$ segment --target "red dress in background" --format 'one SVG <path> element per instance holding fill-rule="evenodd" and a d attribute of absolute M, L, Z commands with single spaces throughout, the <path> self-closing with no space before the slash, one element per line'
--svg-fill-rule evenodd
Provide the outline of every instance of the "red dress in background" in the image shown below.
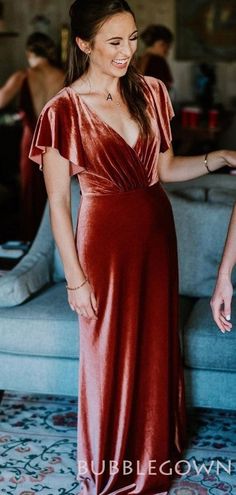
<path fill-rule="evenodd" d="M 20 229 L 22 239 L 26 241 L 32 241 L 36 235 L 42 216 L 47 199 L 47 195 L 43 175 L 33 166 L 32 162 L 29 158 L 29 152 L 37 120 L 31 96 L 27 75 L 25 76 L 22 87 L 20 97 L 20 107 L 23 117 L 23 130 L 21 143 L 20 164 Z"/>
<path fill-rule="evenodd" d="M 69 87 L 63 88 L 44 108 L 39 118 L 32 145 L 30 158 L 42 166 L 42 155 L 46 147 L 56 148 L 69 162 L 68 174 L 78 176 L 82 195 L 75 238 L 80 263 L 92 286 L 98 303 L 98 320 L 90 320 L 80 315 L 80 356 L 78 414 L 77 480 L 82 481 L 82 495 L 146 494 L 153 495 L 169 489 L 172 476 L 161 473 L 161 464 L 167 462 L 163 469 L 167 474 L 179 458 L 186 444 L 186 420 L 184 378 L 180 348 L 178 318 L 178 278 L 176 236 L 171 205 L 158 179 L 158 154 L 167 150 L 171 141 L 170 121 L 173 111 L 167 91 L 162 82 L 150 77 L 145 77 L 149 112 L 154 135 L 144 139 L 140 135 L 132 147 L 110 126 L 106 124 L 75 90 Z M 130 472 L 125 470 L 128 462 L 131 468 Z M 55 174 L 57 174 L 57 164 L 55 160 Z"/>

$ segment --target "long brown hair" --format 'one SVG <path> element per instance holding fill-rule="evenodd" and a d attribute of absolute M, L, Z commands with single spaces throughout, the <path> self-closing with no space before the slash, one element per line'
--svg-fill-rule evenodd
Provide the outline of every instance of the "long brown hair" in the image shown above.
<path fill-rule="evenodd" d="M 71 20 L 71 41 L 67 73 L 65 83 L 68 86 L 79 77 L 86 73 L 89 67 L 89 58 L 78 46 L 75 39 L 79 36 L 82 40 L 90 42 L 92 47 L 94 39 L 102 24 L 110 17 L 116 14 L 124 12 L 129 12 L 135 20 L 135 15 L 125 0 L 77 0 L 71 5 L 69 13 Z M 145 84 L 142 76 L 138 72 L 132 59 L 126 73 L 120 80 L 121 93 L 127 104 L 131 115 L 137 122 L 143 135 L 147 135 L 151 130 L 149 118 L 146 112 L 147 102 L 145 95 Z"/>

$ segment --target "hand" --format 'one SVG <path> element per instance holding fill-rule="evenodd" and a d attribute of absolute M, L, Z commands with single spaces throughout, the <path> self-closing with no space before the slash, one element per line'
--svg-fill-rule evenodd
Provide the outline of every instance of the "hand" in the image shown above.
<path fill-rule="evenodd" d="M 225 275 L 226 276 L 219 275 L 213 295 L 210 303 L 214 320 L 223 334 L 226 331 L 230 331 L 233 325 L 230 323 L 231 313 L 231 304 L 233 292 L 233 287 L 231 282 L 229 276 Z"/>
<path fill-rule="evenodd" d="M 76 290 L 68 290 L 68 301 L 70 306 L 72 310 L 77 312 L 77 314 L 90 319 L 98 319 L 97 312 L 97 305 L 95 296 L 92 290 L 91 286 L 88 281 L 82 286 L 82 287 Z"/>
<path fill-rule="evenodd" d="M 224 153 L 224 158 L 226 162 L 225 165 L 230 166 L 228 167 L 235 168 L 236 166 L 236 151 L 230 150 L 226 150 Z"/>

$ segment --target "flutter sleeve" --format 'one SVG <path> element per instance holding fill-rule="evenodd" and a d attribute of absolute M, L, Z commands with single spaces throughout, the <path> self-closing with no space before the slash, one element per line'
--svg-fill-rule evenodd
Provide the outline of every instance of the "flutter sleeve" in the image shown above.
<path fill-rule="evenodd" d="M 170 123 L 175 114 L 172 105 L 168 91 L 165 85 L 161 80 L 150 77 L 149 78 L 151 89 L 153 102 L 157 118 L 159 130 L 161 138 L 160 152 L 164 152 L 170 147 L 172 139 L 172 135 Z"/>
<path fill-rule="evenodd" d="M 80 132 L 78 116 L 66 98 L 57 98 L 55 97 L 47 103 L 41 112 L 38 119 L 32 141 L 29 156 L 30 159 L 39 165 L 41 172 L 43 168 L 43 155 L 49 147 L 55 148 L 60 154 L 63 157 L 69 161 L 69 175 L 71 176 L 82 172 L 87 169 L 83 152 L 82 141 Z"/>

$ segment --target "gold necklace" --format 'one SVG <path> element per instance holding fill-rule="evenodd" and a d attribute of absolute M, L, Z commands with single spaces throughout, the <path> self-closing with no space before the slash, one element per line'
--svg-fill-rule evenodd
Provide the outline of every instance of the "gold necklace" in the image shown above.
<path fill-rule="evenodd" d="M 112 94 L 108 90 L 104 90 L 107 92 L 102 93 L 107 96 L 106 97 L 106 101 L 109 101 L 114 103 L 118 106 L 121 106 L 121 102 L 113 98 Z M 96 91 L 92 91 L 92 88 L 91 83 L 89 78 L 87 76 L 87 78 L 89 85 L 89 93 L 91 94 L 93 92 L 98 94 L 102 94 L 97 92 Z M 86 81 L 86 79 L 84 79 L 85 83 Z M 83 77 L 81 78 L 83 79 Z"/>
<path fill-rule="evenodd" d="M 111 101 L 115 103 L 116 105 L 121 106 L 121 103 L 117 100 L 115 100 L 112 96 L 110 92 L 108 92 L 106 99 L 107 101 Z"/>

